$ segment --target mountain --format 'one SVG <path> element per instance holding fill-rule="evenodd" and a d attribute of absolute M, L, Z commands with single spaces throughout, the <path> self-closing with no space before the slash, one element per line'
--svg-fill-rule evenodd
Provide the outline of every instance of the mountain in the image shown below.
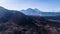
<path fill-rule="evenodd" d="M 2 23 L 6 22 L 10 19 L 13 14 L 13 11 L 5 9 L 6 8 L 0 7 L 0 23 Z"/>
<path fill-rule="evenodd" d="M 10 20 L 10 21 L 15 23 L 19 25 L 23 25 L 27 24 L 26 19 L 27 21 L 26 17 L 28 17 L 22 13 L 18 11 L 15 11 L 15 12 L 12 16 Z"/>
<path fill-rule="evenodd" d="M 21 12 L 27 15 L 32 15 L 43 16 L 55 16 L 60 15 L 60 12 L 43 12 L 36 8 L 34 9 L 29 8 L 25 10 L 21 10 Z"/>
<path fill-rule="evenodd" d="M 23 14 L 23 13 L 20 12 L 15 10 L 9 10 L 2 7 L 0 7 L 0 15 L 1 17 L 0 17 L 0 23 L 4 23 L 10 20 L 12 20 L 13 22 L 16 21 L 16 23 L 19 22 L 20 19 L 23 22 L 25 21 L 23 19 L 25 19 L 26 15 Z M 21 18 L 19 19 L 19 18 Z M 16 20 L 17 20 L 17 21 Z M 22 20 L 23 20 L 23 21 Z"/>
<path fill-rule="evenodd" d="M 19 11 L 15 10 L 9 10 L 2 7 L 1 6 L 0 12 L 2 12 L 0 16 L 3 14 L 4 14 L 0 19 L 0 23 L 4 23 L 10 21 L 8 22 L 13 22 L 19 25 L 27 25 L 27 24 L 31 25 L 33 23 L 31 21 L 32 19 L 23 13 Z M 29 21 L 29 19 L 30 19 L 30 20 Z"/>
<path fill-rule="evenodd" d="M 37 9 L 33 9 L 29 8 L 26 10 L 21 10 L 21 12 L 27 15 L 41 15 L 41 12 Z"/>
<path fill-rule="evenodd" d="M 0 18 L 4 16 L 4 13 L 5 15 L 7 11 L 8 10 L 0 6 Z"/>
<path fill-rule="evenodd" d="M 57 16 L 48 16 L 46 17 L 46 14 L 50 15 L 51 14 L 51 15 L 54 14 L 54 13 L 48 13 L 48 12 L 45 13 L 45 12 L 41 12 L 38 9 L 31 9 L 31 8 L 27 9 L 28 13 L 26 12 L 28 14 L 28 13 L 32 13 L 31 15 L 25 15 L 26 14 L 19 11 L 16 11 L 16 10 L 9 10 L 2 7 L 0 7 L 0 16 L 2 16 L 2 17 L 0 17 L 0 34 L 60 34 L 60 20 L 58 20 L 60 18 L 60 15 L 58 16 L 58 13 Z M 45 16 L 41 16 L 41 13 L 43 15 L 45 14 Z M 22 11 L 26 11 L 26 10 L 22 10 Z M 39 14 L 39 16 L 37 16 Z M 37 13 L 35 14 L 35 13 Z M 33 12 L 34 12 L 34 13 Z M 55 13 L 56 14 L 56 13 Z M 3 15 L 2 15 L 3 14 Z M 33 14 L 33 15 L 32 14 Z M 37 14 L 37 15 L 36 14 Z M 54 19 L 53 19 L 54 18 Z M 57 19 L 57 20 L 56 19 Z"/>

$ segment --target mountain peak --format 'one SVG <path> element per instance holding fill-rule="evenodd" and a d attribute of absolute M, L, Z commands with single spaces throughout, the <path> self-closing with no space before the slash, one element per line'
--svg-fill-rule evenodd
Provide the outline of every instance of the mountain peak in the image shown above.
<path fill-rule="evenodd" d="M 43 12 L 39 10 L 40 9 L 35 8 L 34 10 L 39 12 Z"/>
<path fill-rule="evenodd" d="M 0 8 L 1 9 L 6 9 L 1 6 L 0 7 Z"/>
<path fill-rule="evenodd" d="M 34 10 L 32 8 L 28 8 L 27 10 Z"/>
<path fill-rule="evenodd" d="M 38 10 L 36 7 L 35 10 Z"/>
<path fill-rule="evenodd" d="M 5 8 L 0 6 L 0 18 L 5 15 L 5 13 L 7 12 L 7 8 L 6 10 Z"/>
<path fill-rule="evenodd" d="M 5 7 L 0 6 L 0 11 L 4 10 L 8 10 L 4 8 Z"/>
<path fill-rule="evenodd" d="M 0 6 L 1 9 L 3 7 L 1 6 Z"/>
<path fill-rule="evenodd" d="M 37 8 L 35 9 L 29 8 L 26 10 L 20 12 L 22 12 L 27 15 L 39 15 L 40 13 L 40 12 Z"/>

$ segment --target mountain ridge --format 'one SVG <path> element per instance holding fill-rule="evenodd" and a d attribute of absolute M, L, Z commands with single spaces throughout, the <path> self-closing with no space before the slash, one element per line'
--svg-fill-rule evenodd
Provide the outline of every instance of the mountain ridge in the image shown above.
<path fill-rule="evenodd" d="M 37 9 L 34 9 L 29 8 L 25 10 L 21 10 L 21 12 L 27 15 L 33 15 L 44 16 L 56 16 L 60 14 L 60 12 L 45 12 L 38 10 L 40 9 L 35 8 Z"/>

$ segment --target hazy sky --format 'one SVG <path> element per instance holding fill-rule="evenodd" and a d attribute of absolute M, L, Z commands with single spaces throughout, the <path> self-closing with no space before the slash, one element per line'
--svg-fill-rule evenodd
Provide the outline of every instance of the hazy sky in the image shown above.
<path fill-rule="evenodd" d="M 58 12 L 56 11 L 60 12 L 60 0 L 0 0 L 0 6 L 2 6 L 8 9 L 17 10 L 25 9 L 30 8 L 37 8 L 42 11 L 48 11 L 46 12 L 52 11 L 50 12 L 54 11 L 52 12 Z"/>

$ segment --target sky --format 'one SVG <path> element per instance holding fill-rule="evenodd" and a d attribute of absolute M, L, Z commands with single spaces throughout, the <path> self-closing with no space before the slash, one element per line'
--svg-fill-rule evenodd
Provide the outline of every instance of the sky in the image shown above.
<path fill-rule="evenodd" d="M 0 0 L 0 6 L 1 6 L 7 9 L 14 10 L 21 10 L 23 9 L 34 8 L 32 9 L 36 8 L 40 10 L 40 11 L 49 12 L 60 12 L 60 0 Z"/>

